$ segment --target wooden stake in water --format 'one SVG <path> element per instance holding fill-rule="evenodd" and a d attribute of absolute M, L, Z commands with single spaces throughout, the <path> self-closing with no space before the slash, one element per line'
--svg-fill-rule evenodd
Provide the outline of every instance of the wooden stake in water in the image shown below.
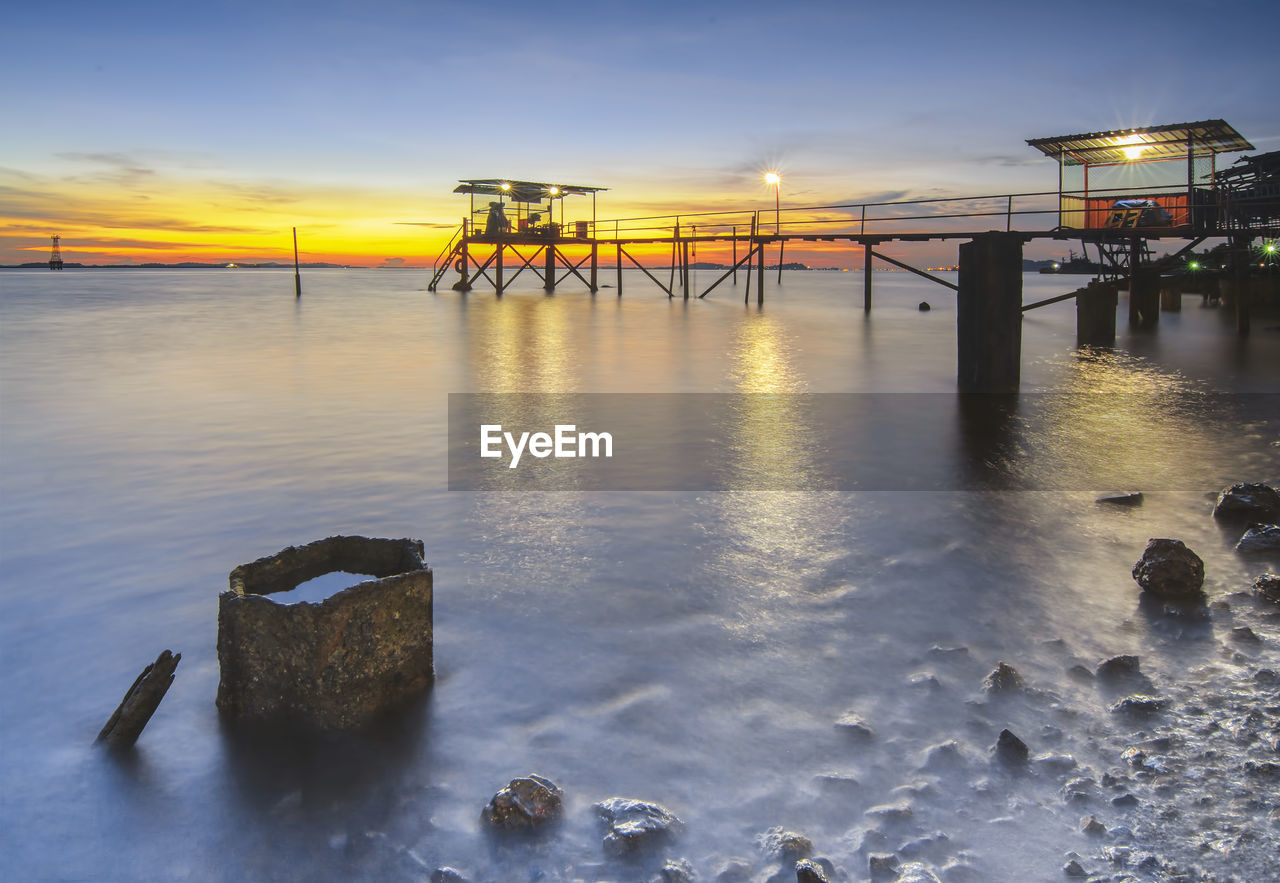
<path fill-rule="evenodd" d="M 293 228 L 293 239 L 295 263 L 295 297 L 300 298 L 302 293 L 300 279 L 297 239 L 297 232 L 296 227 Z"/>

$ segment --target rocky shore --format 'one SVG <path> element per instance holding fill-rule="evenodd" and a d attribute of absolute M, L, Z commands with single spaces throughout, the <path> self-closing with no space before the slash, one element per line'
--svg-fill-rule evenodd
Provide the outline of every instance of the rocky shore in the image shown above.
<path fill-rule="evenodd" d="M 855 881 L 972 883 L 1004 880 L 1028 838 L 1055 846 L 1059 859 L 1025 879 L 1111 881 L 1256 881 L 1274 878 L 1276 846 L 1280 844 L 1280 582 L 1272 549 L 1238 551 L 1256 566 L 1256 579 L 1229 592 L 1204 593 L 1204 561 L 1177 539 L 1154 538 L 1133 566 L 1134 618 L 1156 634 L 1169 655 L 1188 661 L 1177 678 L 1149 670 L 1136 654 L 1081 659 L 1067 637 L 1046 636 L 1043 646 L 1061 665 L 1057 678 L 1021 672 L 1018 659 L 990 659 L 975 647 L 935 645 L 919 655 L 919 668 L 895 686 L 904 703 L 938 703 L 952 715 L 954 737 L 920 747 L 905 733 L 854 708 L 830 714 L 839 753 L 830 771 L 794 785 L 825 819 L 815 830 L 741 825 L 740 850 L 708 853 L 696 825 L 681 820 L 681 807 L 668 805 L 661 781 L 643 795 L 576 794 L 556 783 L 556 775 L 521 775 L 474 809 L 489 857 L 477 860 L 474 849 L 458 849 L 467 862 L 450 859 L 447 838 L 425 838 L 431 802 L 464 799 L 458 794 L 397 794 L 408 815 L 387 830 L 342 831 L 328 842 L 336 860 L 383 879 L 446 881 L 640 881 L 644 883 L 813 883 Z M 1273 488 L 1241 484 L 1224 490 L 1213 513 L 1227 531 L 1265 532 L 1280 514 Z M 895 778 L 881 773 L 906 754 L 911 773 Z"/>

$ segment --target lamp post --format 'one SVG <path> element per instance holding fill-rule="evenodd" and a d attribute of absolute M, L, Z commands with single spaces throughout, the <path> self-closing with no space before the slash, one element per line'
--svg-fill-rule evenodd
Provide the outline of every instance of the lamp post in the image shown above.
<path fill-rule="evenodd" d="M 780 236 L 780 177 L 776 171 L 770 171 L 765 174 L 765 182 L 774 185 L 775 189 L 775 233 L 779 238 L 778 284 L 781 284 L 783 261 L 783 255 L 785 243 Z M 763 265 L 763 250 L 761 260 Z"/>

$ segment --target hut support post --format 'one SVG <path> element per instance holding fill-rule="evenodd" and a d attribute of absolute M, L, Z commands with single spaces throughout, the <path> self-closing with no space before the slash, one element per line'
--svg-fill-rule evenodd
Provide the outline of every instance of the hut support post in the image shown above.
<path fill-rule="evenodd" d="M 957 335 L 958 383 L 961 392 L 1003 393 L 1016 392 L 1020 383 L 1022 280 L 1022 240 L 1018 234 L 992 232 L 979 235 L 959 247 L 959 287 L 957 297 Z"/>
<path fill-rule="evenodd" d="M 1095 282 L 1076 297 L 1077 346 L 1114 347 L 1116 332 L 1116 316 L 1118 296 L 1115 284 L 1108 282 Z"/>
<path fill-rule="evenodd" d="M 873 260 L 872 245 L 867 242 L 864 246 L 864 313 L 869 314 L 871 310 L 872 302 L 872 284 Z"/>

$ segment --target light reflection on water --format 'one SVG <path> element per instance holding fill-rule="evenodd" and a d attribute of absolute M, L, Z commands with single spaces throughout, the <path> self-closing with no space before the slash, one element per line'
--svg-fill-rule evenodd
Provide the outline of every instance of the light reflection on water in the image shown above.
<path fill-rule="evenodd" d="M 1149 467 L 1153 485 L 1196 490 L 1150 494 L 1142 509 L 1103 510 L 1084 492 L 447 493 L 445 401 L 449 392 L 950 392 L 954 385 L 954 307 L 930 290 L 930 314 L 914 281 L 885 277 L 868 321 L 847 274 L 792 274 L 759 312 L 732 294 L 688 304 L 628 283 L 624 293 L 425 294 L 415 273 L 314 272 L 299 303 L 287 273 L 13 273 L 0 275 L 1 647 L 3 717 L 2 848 L 17 876 L 402 876 L 447 862 L 476 870 L 537 864 L 547 871 L 600 858 L 587 804 L 617 792 L 664 802 L 694 831 L 682 851 L 709 877 L 724 857 L 752 855 L 751 836 L 777 823 L 801 829 L 852 869 L 867 807 L 901 798 L 928 746 L 954 737 L 979 754 L 1007 724 L 1040 750 L 1090 751 L 1075 730 L 1112 727 L 1092 693 L 1064 676 L 1070 664 L 1133 651 L 1156 680 L 1176 681 L 1194 664 L 1227 664 L 1213 635 L 1180 642 L 1139 610 L 1128 571 L 1148 536 L 1181 536 L 1205 558 L 1211 594 L 1240 590 L 1254 573 L 1207 517 L 1207 495 L 1232 478 L 1277 478 L 1275 420 L 1250 424 L 1238 449 L 1218 449 L 1188 392 L 1274 391 L 1277 336 L 1258 333 L 1243 346 L 1221 329 L 1219 313 L 1188 308 L 1152 335 L 1122 337 L 1116 353 L 1075 354 L 1070 304 L 1029 314 L 1024 332 L 1024 389 L 1067 392 L 1000 411 L 956 403 L 954 431 L 923 439 L 900 432 L 893 413 L 859 425 L 849 444 L 975 469 L 996 489 L 1003 470 L 1042 471 L 1047 487 L 1079 457 Z M 234 565 L 332 533 L 422 537 L 436 574 L 437 685 L 430 696 L 375 732 L 317 743 L 239 733 L 214 713 L 216 599 Z M 935 780 L 934 789 L 962 796 L 917 801 L 918 820 L 987 859 L 996 880 L 1056 871 L 1078 820 L 1074 809 L 1016 810 L 1058 801 L 1031 785 L 1010 787 L 1009 807 L 973 806 L 969 783 Z M 821 475 L 824 451 L 806 444 L 808 415 L 788 396 L 751 396 L 726 432 L 725 469 Z M 493 843 L 478 834 L 479 808 L 512 775 L 548 774 L 569 792 L 570 818 L 547 846 Z M 176 683 L 129 762 L 108 762 L 88 744 L 137 671 L 164 646 L 184 653 Z M 1004 658 L 1086 721 L 1035 708 L 975 706 L 982 676 Z M 879 731 L 871 748 L 852 747 L 831 724 L 854 709 Z M 997 850 L 988 819 L 1003 815 L 1027 847 L 1014 857 Z M 833 794 L 821 775 L 856 777 L 857 789 Z M 1061 281 L 1027 277 L 1028 288 L 1052 294 Z M 1027 438 L 1044 459 L 1018 458 Z"/>

